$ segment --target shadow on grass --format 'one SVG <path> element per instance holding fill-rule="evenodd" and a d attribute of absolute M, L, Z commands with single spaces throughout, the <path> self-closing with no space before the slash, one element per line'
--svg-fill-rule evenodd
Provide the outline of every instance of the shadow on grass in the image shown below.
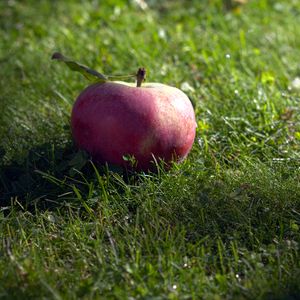
<path fill-rule="evenodd" d="M 113 165 L 102 165 L 93 163 L 90 156 L 84 151 L 78 150 L 72 142 L 60 145 L 56 145 L 53 143 L 47 143 L 31 148 L 21 162 L 12 160 L 9 164 L 0 163 L 0 209 L 9 211 L 12 206 L 27 210 L 32 210 L 36 208 L 42 210 L 54 208 L 59 208 L 68 204 L 81 207 L 82 203 L 78 200 L 78 195 L 74 189 L 78 189 L 85 195 L 89 195 L 89 189 L 95 180 L 99 180 L 98 176 L 107 175 L 109 171 L 120 176 L 125 183 L 137 183 L 138 179 L 138 173 L 124 168 Z M 4 160 L 5 151 L 0 152 L 0 162 Z M 122 189 L 115 187 L 122 195 Z"/>
<path fill-rule="evenodd" d="M 0 207 L 7 207 L 13 205 L 18 205 L 22 208 L 27 209 L 34 207 L 41 209 L 45 209 L 62 205 L 59 201 L 61 195 L 71 192 L 72 188 L 66 189 L 68 186 L 67 181 L 82 181 L 82 172 L 87 177 L 94 175 L 91 164 L 89 164 L 89 157 L 85 152 L 76 150 L 73 144 L 69 143 L 64 145 L 55 145 L 50 143 L 46 143 L 32 148 L 21 162 L 13 161 L 6 165 L 2 165 L 0 171 Z"/>

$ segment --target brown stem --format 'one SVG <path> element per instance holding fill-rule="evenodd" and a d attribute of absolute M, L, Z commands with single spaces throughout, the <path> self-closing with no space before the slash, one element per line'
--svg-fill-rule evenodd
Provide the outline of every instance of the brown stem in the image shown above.
<path fill-rule="evenodd" d="M 139 68 L 136 75 L 137 81 L 137 87 L 141 87 L 142 82 L 145 81 L 146 76 L 146 72 L 145 68 Z"/>

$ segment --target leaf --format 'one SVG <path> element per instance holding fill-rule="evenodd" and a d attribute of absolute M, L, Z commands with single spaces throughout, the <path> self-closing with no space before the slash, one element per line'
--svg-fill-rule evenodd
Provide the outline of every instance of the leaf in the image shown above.
<path fill-rule="evenodd" d="M 295 135 L 294 135 L 297 141 L 298 139 L 300 142 L 300 132 L 295 132 Z"/>
<path fill-rule="evenodd" d="M 84 151 L 78 151 L 72 158 L 68 163 L 71 168 L 72 166 L 71 172 L 73 168 L 80 171 L 86 164 L 88 162 L 89 158 L 88 154 Z M 74 175 L 73 172 L 72 174 Z"/>
<path fill-rule="evenodd" d="M 70 58 L 65 57 L 65 56 L 58 52 L 55 52 L 52 56 L 51 58 L 56 60 L 64 62 L 71 70 L 79 72 L 85 76 L 88 80 L 93 81 L 97 81 L 104 82 L 108 80 L 108 78 L 104 75 L 92 69 L 88 68 L 88 67 L 70 59 Z"/>
<path fill-rule="evenodd" d="M 263 84 L 274 83 L 275 81 L 275 77 L 272 72 L 265 71 L 261 73 L 261 81 Z"/>
<path fill-rule="evenodd" d="M 299 231 L 299 226 L 296 222 L 295 220 L 290 220 L 290 226 L 291 230 L 295 232 Z"/>

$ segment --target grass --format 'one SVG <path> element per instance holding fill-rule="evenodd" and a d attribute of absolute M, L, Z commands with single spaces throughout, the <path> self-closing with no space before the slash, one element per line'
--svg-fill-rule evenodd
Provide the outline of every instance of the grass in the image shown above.
<path fill-rule="evenodd" d="M 0 165 L 0 238 L 0 299 L 7 299 L 295 299 L 299 299 L 300 185 L 300 124 L 299 111 L 300 91 L 291 83 L 300 74 L 299 1 L 281 1 L 253 0 L 239 6 L 229 1 L 147 1 L 148 5 L 143 9 L 140 1 L 29 1 L 5 1 L 0 3 Z M 184 89 L 193 103 L 198 123 L 197 136 L 191 153 L 186 161 L 168 171 L 161 168 L 157 174 L 143 173 L 126 176 L 119 170 L 93 164 L 86 153 L 77 150 L 72 143 L 69 121 L 71 107 L 77 95 L 88 83 L 84 78 L 49 59 L 56 50 L 106 74 L 130 74 L 142 65 L 148 69 L 148 80 L 167 83 Z"/>

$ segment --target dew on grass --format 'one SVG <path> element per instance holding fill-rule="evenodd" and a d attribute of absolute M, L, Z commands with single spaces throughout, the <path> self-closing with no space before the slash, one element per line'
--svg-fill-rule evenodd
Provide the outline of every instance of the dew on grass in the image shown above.
<path fill-rule="evenodd" d="M 115 16 L 120 16 L 121 12 L 121 8 L 118 6 L 117 5 L 114 9 L 114 12 L 113 12 Z"/>
<path fill-rule="evenodd" d="M 183 91 L 188 93 L 189 92 L 193 92 L 196 90 L 187 82 L 183 82 L 181 85 L 180 89 Z"/>
<path fill-rule="evenodd" d="M 285 162 L 289 160 L 286 158 L 272 158 L 272 161 L 278 163 Z"/>
<path fill-rule="evenodd" d="M 162 28 L 161 27 L 158 31 L 158 35 L 161 39 L 165 40 L 166 38 L 166 31 Z"/>
<path fill-rule="evenodd" d="M 131 220 L 130 216 L 126 215 L 124 218 L 124 221 L 127 226 L 130 222 L 131 224 Z"/>
<path fill-rule="evenodd" d="M 148 4 L 143 0 L 135 0 L 133 1 L 135 5 L 136 3 L 136 6 L 143 10 L 149 9 L 148 8 Z"/>
<path fill-rule="evenodd" d="M 297 241 L 293 240 L 285 240 L 286 245 L 289 249 L 293 249 L 297 250 L 299 249 L 299 245 Z"/>
<path fill-rule="evenodd" d="M 289 90 L 300 91 L 300 77 L 296 77 L 291 83 L 290 87 L 289 85 Z"/>
<path fill-rule="evenodd" d="M 230 54 L 226 54 L 225 56 L 228 60 L 229 58 L 230 60 L 231 56 Z"/>
<path fill-rule="evenodd" d="M 161 75 L 165 76 L 166 75 L 168 70 L 168 66 L 165 64 L 163 64 L 160 71 Z"/>
<path fill-rule="evenodd" d="M 52 214 L 48 214 L 47 216 L 47 220 L 52 223 L 55 223 L 56 222 L 55 218 Z"/>
<path fill-rule="evenodd" d="M 183 269 L 184 268 L 190 269 L 191 267 L 192 266 L 186 263 L 184 263 L 183 265 Z"/>
<path fill-rule="evenodd" d="M 172 287 L 173 290 L 176 290 L 177 289 L 177 285 L 175 284 L 173 284 Z"/>
<path fill-rule="evenodd" d="M 240 283 L 241 279 L 242 279 L 240 274 L 236 273 L 235 276 L 236 278 Z"/>
<path fill-rule="evenodd" d="M 197 140 L 198 144 L 200 147 L 201 148 L 205 147 L 204 146 L 204 140 L 202 138 L 198 138 Z"/>

